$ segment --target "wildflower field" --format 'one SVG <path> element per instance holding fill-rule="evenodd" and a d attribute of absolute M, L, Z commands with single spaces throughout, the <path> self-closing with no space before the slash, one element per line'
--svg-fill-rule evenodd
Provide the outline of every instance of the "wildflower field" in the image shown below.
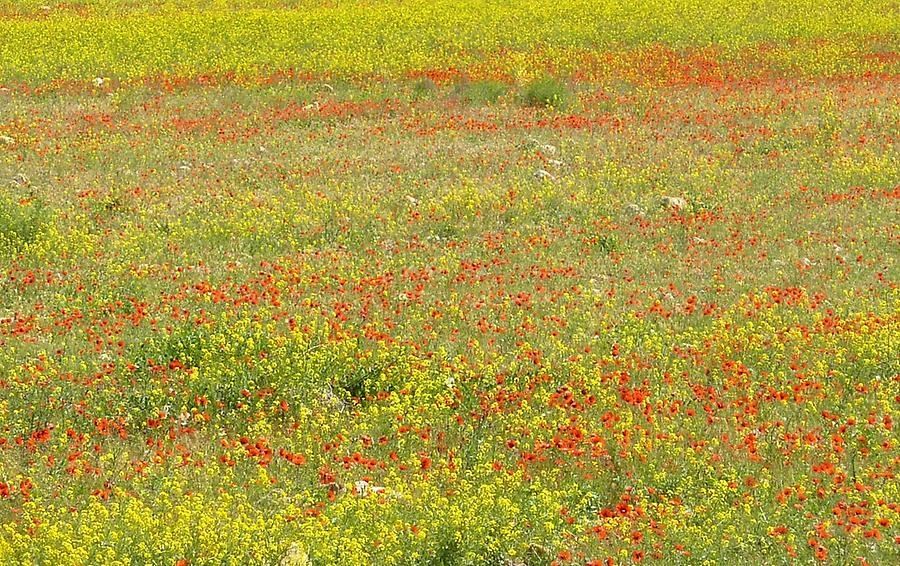
<path fill-rule="evenodd" d="M 0 565 L 327 565 L 898 564 L 900 557 L 900 7 L 896 0 L 360 0 L 69 0 L 0 0 Z"/>

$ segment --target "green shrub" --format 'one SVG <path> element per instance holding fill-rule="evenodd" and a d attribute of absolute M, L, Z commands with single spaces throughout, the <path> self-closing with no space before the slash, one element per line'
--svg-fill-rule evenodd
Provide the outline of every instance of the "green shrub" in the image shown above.
<path fill-rule="evenodd" d="M 459 86 L 459 95 L 462 100 L 469 103 L 492 104 L 497 102 L 500 98 L 506 94 L 508 90 L 508 86 L 502 82 L 494 80 L 483 80 L 470 83 L 465 83 Z"/>
<path fill-rule="evenodd" d="M 412 100 L 419 100 L 433 97 L 438 90 L 437 84 L 431 79 L 426 77 L 415 82 L 412 86 Z"/>
<path fill-rule="evenodd" d="M 561 108 L 568 104 L 570 94 L 566 85 L 561 81 L 555 78 L 548 76 L 529 83 L 525 88 L 523 92 L 523 100 L 526 105 L 536 107 L 542 107 Z"/>

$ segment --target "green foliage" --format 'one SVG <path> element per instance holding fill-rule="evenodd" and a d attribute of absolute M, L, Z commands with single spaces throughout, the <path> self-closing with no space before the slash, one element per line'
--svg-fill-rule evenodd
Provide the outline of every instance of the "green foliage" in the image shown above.
<path fill-rule="evenodd" d="M 434 95 L 437 90 L 437 85 L 429 78 L 422 78 L 414 83 L 412 86 L 412 98 L 415 100 L 424 99 Z"/>
<path fill-rule="evenodd" d="M 619 245 L 619 239 L 614 235 L 598 235 L 590 239 L 596 249 L 606 254 L 618 251 Z"/>
<path fill-rule="evenodd" d="M 547 107 L 559 109 L 565 107 L 569 102 L 571 96 L 567 86 L 560 80 L 550 76 L 546 76 L 530 83 L 525 86 L 522 95 L 522 99 L 525 105 L 535 107 Z"/>
<path fill-rule="evenodd" d="M 491 104 L 495 103 L 508 92 L 508 87 L 505 83 L 495 80 L 481 80 L 483 81 L 468 82 L 460 84 L 457 88 L 457 92 L 460 99 L 467 103 L 484 104 Z"/>

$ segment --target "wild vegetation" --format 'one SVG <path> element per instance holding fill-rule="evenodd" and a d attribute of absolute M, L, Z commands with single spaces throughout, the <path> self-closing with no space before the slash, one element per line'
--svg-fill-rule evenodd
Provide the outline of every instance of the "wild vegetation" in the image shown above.
<path fill-rule="evenodd" d="M 699 0 L 581 1 L 97 1 L 0 0 L 0 562 L 7 564 L 399 564 L 890 564 L 900 553 L 900 449 L 896 427 L 900 412 L 900 204 L 898 12 L 896 2 Z"/>

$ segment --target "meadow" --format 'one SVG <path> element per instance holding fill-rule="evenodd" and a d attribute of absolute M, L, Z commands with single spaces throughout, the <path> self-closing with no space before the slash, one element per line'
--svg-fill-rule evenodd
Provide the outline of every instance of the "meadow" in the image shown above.
<path fill-rule="evenodd" d="M 895 1 L 781 0 L 485 0 L 463 1 L 157 0 L 0 0 L 0 563 L 14 565 L 372 565 L 891 564 L 900 560 L 900 97 L 900 8 Z"/>

